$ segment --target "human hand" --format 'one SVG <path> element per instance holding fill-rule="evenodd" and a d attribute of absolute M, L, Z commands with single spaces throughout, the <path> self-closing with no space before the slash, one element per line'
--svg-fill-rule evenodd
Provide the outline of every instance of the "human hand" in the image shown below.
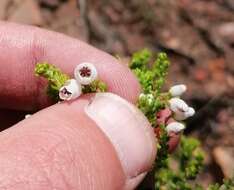
<path fill-rule="evenodd" d="M 138 109 L 128 102 L 135 103 L 140 91 L 139 84 L 129 69 L 123 65 L 118 63 L 116 59 L 84 43 L 57 33 L 47 31 L 32 27 L 1 22 L 0 27 L 0 105 L 5 118 L 9 115 L 14 118 L 11 112 L 6 113 L 6 109 L 29 111 L 45 108 L 37 113 L 0 133 L 0 189 L 14 190 L 26 189 L 43 190 L 60 189 L 64 190 L 79 189 L 111 190 L 134 189 L 144 177 L 146 173 L 151 167 L 155 159 L 156 152 L 155 139 L 153 132 L 147 120 Z M 114 94 L 109 93 L 84 96 L 73 102 L 57 104 L 46 108 L 50 103 L 44 91 L 45 81 L 34 76 L 34 70 L 35 64 L 40 61 L 46 61 L 57 66 L 67 73 L 72 74 L 74 68 L 77 64 L 85 61 L 92 62 L 97 68 L 100 78 L 108 84 L 108 90 Z"/>

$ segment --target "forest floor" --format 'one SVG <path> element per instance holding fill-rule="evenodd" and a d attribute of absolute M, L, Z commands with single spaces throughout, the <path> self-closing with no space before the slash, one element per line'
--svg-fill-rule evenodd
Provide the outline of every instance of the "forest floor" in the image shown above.
<path fill-rule="evenodd" d="M 233 160 L 234 156 L 234 101 L 234 0 L 131 0 L 127 1 L 123 0 L 114 1 L 102 0 L 80 0 L 78 1 L 72 0 L 0 0 L 0 20 L 5 20 L 34 25 L 60 32 L 87 42 L 114 55 L 122 56 L 124 60 L 129 60 L 130 55 L 134 52 L 143 48 L 147 47 L 155 51 L 163 51 L 167 52 L 172 62 L 167 83 L 167 87 L 177 83 L 183 83 L 187 85 L 189 89 L 184 98 L 197 109 L 197 115 L 188 121 L 188 126 L 185 132 L 200 139 L 204 150 L 206 151 L 206 155 L 204 172 L 200 175 L 199 180 L 205 186 L 212 181 L 221 182 L 223 177 L 230 177 L 234 169 L 234 164 Z"/>

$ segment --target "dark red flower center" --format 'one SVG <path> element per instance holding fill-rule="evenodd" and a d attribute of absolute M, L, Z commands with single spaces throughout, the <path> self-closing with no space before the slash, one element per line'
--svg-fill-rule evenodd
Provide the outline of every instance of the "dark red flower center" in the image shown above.
<path fill-rule="evenodd" d="M 73 94 L 66 89 L 67 88 L 63 88 L 61 92 L 65 95 L 69 96 L 69 95 Z"/>
<path fill-rule="evenodd" d="M 88 67 L 84 66 L 86 67 L 82 67 L 79 72 L 82 77 L 90 77 L 91 75 L 91 71 Z"/>

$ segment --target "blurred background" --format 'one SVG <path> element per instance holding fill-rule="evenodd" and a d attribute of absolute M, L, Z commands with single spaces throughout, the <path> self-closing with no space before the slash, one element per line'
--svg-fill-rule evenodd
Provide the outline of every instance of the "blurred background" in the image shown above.
<path fill-rule="evenodd" d="M 122 60 L 127 62 L 132 53 L 145 47 L 155 51 L 164 51 L 168 53 L 172 63 L 166 87 L 179 83 L 187 84 L 189 89 L 184 98 L 197 110 L 197 115 L 188 121 L 188 126 L 185 132 L 190 135 L 197 137 L 201 140 L 203 148 L 206 152 L 205 166 L 204 171 L 199 177 L 200 183 L 206 187 L 208 183 L 215 182 L 221 182 L 223 177 L 231 177 L 234 170 L 234 69 L 234 0 L 76 0 L 0 0 L 0 20 L 4 20 L 33 25 L 60 32 L 87 42 L 96 47 L 115 55 L 122 57 Z"/>

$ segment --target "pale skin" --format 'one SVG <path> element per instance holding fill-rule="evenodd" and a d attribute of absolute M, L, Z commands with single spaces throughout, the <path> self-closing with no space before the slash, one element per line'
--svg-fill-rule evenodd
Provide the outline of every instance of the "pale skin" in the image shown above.
<path fill-rule="evenodd" d="M 11 190 L 15 189 L 20 190 L 49 190 L 53 189 L 66 190 L 92 189 L 103 190 L 109 190 L 134 189 L 150 169 L 156 156 L 155 139 L 149 123 L 143 117 L 141 127 L 143 132 L 138 132 L 139 128 L 133 120 L 127 120 L 129 113 L 139 114 L 134 107 L 130 112 L 123 104 L 120 110 L 110 111 L 110 117 L 121 119 L 121 123 L 125 122 L 125 127 L 108 136 L 100 128 L 99 124 L 93 120 L 85 113 L 84 109 L 95 95 L 84 96 L 71 103 L 62 103 L 53 106 L 44 92 L 45 82 L 35 77 L 33 73 L 35 64 L 39 61 L 45 61 L 55 64 L 65 72 L 71 75 L 75 67 L 78 63 L 90 61 L 96 66 L 100 78 L 108 84 L 108 91 L 115 93 L 134 105 L 140 92 L 140 87 L 136 79 L 129 69 L 111 56 L 84 43 L 64 35 L 32 27 L 0 22 L 0 104 L 1 108 L 0 117 L 7 128 L 14 122 L 14 118 L 19 119 L 18 111 L 31 111 L 40 109 L 40 112 L 0 133 L 0 189 Z M 115 148 L 112 137 L 126 143 L 126 147 L 130 147 L 129 151 L 124 151 L 124 159 Z M 138 157 L 134 158 L 127 154 L 135 148 L 128 144 L 140 143 L 137 149 L 132 152 Z M 130 164 L 124 165 L 125 160 L 131 160 Z M 104 98 L 104 102 L 112 101 Z M 113 105 L 121 104 L 116 101 Z M 5 110 L 19 110 L 13 112 Z M 146 138 L 145 132 L 147 132 L 147 140 L 143 140 Z M 116 125 L 120 121 L 115 121 Z"/>

